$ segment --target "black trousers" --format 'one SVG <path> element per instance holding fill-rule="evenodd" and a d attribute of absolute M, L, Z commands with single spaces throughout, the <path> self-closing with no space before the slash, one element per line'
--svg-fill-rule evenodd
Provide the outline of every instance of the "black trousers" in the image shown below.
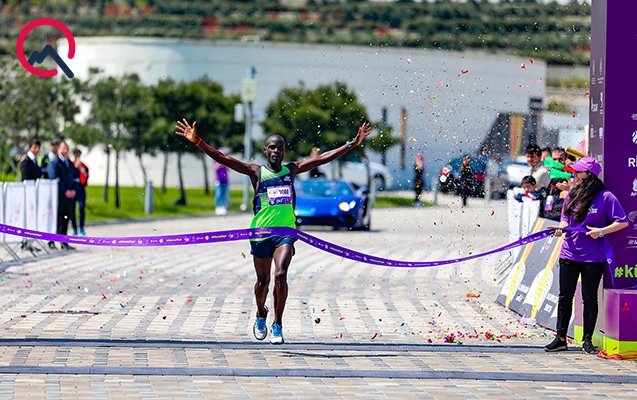
<path fill-rule="evenodd" d="M 566 337 L 572 313 L 573 301 L 579 276 L 581 275 L 581 283 L 582 297 L 584 305 L 583 314 L 583 339 L 592 338 L 598 314 L 598 289 L 604 270 L 607 266 L 607 262 L 577 262 L 565 259 L 559 259 L 559 297 L 556 330 L 559 336 Z"/>
<path fill-rule="evenodd" d="M 86 204 L 86 189 L 80 185 L 80 188 L 76 191 L 76 195 L 73 201 L 71 217 L 71 222 L 73 229 L 77 231 L 78 228 L 76 214 L 76 203 L 79 210 L 79 228 L 84 229 L 85 224 L 85 220 L 86 210 L 85 212 Z"/>
<path fill-rule="evenodd" d="M 58 201 L 57 226 L 56 233 L 64 235 L 67 235 L 68 228 L 68 224 L 70 220 L 73 210 L 74 203 L 74 199 L 69 199 L 65 196 L 61 196 Z"/>

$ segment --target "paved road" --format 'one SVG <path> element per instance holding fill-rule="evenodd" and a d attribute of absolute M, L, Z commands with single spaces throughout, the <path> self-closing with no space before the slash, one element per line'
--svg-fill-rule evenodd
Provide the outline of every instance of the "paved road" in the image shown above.
<path fill-rule="evenodd" d="M 82 248 L 67 256 L 8 268 L 0 277 L 5 279 L 0 285 L 0 397 L 154 398 L 249 397 L 277 396 L 315 398 L 320 395 L 332 397 L 413 398 L 497 398 L 554 396 L 564 398 L 603 396 L 620 398 L 637 397 L 637 365 L 633 362 L 610 361 L 586 355 L 576 349 L 563 354 L 546 355 L 540 347 L 553 337 L 550 331 L 522 324 L 518 316 L 493 303 L 500 289 L 494 280 L 494 268 L 506 255 L 494 256 L 449 267 L 422 269 L 392 269 L 353 263 L 300 244 L 289 275 L 290 291 L 284 322 L 285 346 L 277 347 L 254 341 L 251 331 L 255 309 L 252 296 L 254 278 L 247 242 L 184 247 L 135 249 Z M 505 203 L 474 200 L 463 211 L 455 199 L 443 197 L 439 207 L 374 210 L 372 232 L 313 231 L 317 236 L 371 254 L 403 260 L 431 260 L 451 258 L 496 247 L 507 241 Z M 225 216 L 91 227 L 92 235 L 142 235 L 214 230 L 248 225 L 248 215 Z M 479 298 L 467 297 L 468 293 L 480 294 Z"/>

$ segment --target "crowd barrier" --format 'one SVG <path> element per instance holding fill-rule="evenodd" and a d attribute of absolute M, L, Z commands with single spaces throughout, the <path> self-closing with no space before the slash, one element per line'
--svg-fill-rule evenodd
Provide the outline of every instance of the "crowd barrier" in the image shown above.
<path fill-rule="evenodd" d="M 0 197 L 0 223 L 23 228 L 55 233 L 57 221 L 58 193 L 58 180 L 39 180 L 35 181 L 13 182 L 3 182 Z M 35 240 L 24 241 L 21 237 L 5 234 L 0 234 L 0 248 L 8 254 L 10 261 L 19 262 L 23 260 L 25 251 L 34 256 L 50 253 L 47 246 Z M 2 253 L 0 253 L 0 264 L 9 260 L 2 259 Z"/>

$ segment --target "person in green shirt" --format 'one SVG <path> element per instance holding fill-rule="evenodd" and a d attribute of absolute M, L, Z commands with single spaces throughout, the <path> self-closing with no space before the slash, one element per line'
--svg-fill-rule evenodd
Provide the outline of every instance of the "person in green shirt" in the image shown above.
<path fill-rule="evenodd" d="M 295 203 L 294 180 L 298 174 L 309 171 L 319 166 L 340 158 L 354 147 L 360 145 L 371 132 L 371 126 L 368 122 L 361 125 L 354 139 L 335 149 L 323 153 L 313 158 L 283 164 L 285 153 L 285 141 L 280 135 L 272 135 L 266 139 L 264 151 L 267 161 L 267 166 L 244 162 L 224 154 L 206 143 L 198 136 L 196 122 L 190 123 L 185 119 L 176 123 L 176 134 L 184 137 L 217 162 L 237 172 L 249 176 L 254 190 L 253 208 L 254 214 L 250 228 L 296 227 L 294 209 Z M 271 344 L 280 344 L 284 342 L 282 331 L 282 318 L 288 293 L 287 272 L 294 253 L 294 243 L 296 239 L 290 236 L 271 235 L 265 238 L 251 240 L 251 252 L 257 277 L 254 289 L 257 311 L 253 332 L 256 340 L 265 340 L 268 332 L 266 321 L 268 310 L 265 304 L 268 293 L 272 261 L 274 260 L 274 307 L 275 315 L 271 330 Z"/>

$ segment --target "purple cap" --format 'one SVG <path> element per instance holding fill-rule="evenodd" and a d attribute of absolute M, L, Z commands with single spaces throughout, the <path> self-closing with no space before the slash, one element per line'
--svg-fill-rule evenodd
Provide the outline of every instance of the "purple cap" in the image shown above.
<path fill-rule="evenodd" d="M 577 172 L 584 172 L 589 171 L 597 176 L 601 173 L 602 169 L 601 165 L 592 157 L 584 157 L 580 159 L 580 160 L 573 164 L 568 166 Z"/>

